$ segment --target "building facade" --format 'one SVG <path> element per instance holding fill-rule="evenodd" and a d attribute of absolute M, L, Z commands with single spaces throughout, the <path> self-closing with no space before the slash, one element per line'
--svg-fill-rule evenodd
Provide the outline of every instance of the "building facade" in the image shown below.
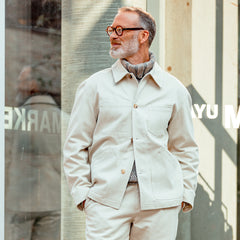
<path fill-rule="evenodd" d="M 10 240 L 22 234 L 35 235 L 29 229 L 36 225 L 36 219 L 55 215 L 55 223 L 45 230 L 54 239 L 84 239 L 84 214 L 76 209 L 69 193 L 61 167 L 61 138 L 63 143 L 77 85 L 95 72 L 110 66 L 114 62 L 109 56 L 109 41 L 104 29 L 110 24 L 120 6 L 138 6 L 150 12 L 157 21 L 157 34 L 151 49 L 162 68 L 177 77 L 188 89 L 192 97 L 192 114 L 196 139 L 200 150 L 200 161 L 198 185 L 194 211 L 186 214 L 180 214 L 177 240 L 224 239 L 240 239 L 238 223 L 239 181 L 239 139 L 240 113 L 238 108 L 240 95 L 239 84 L 239 33 L 238 0 L 232 0 L 125 0 L 87 1 L 79 0 L 25 0 L 20 2 L 16 0 L 8 0 L 0 4 L 0 38 L 6 44 L 1 44 L 1 51 L 6 53 L 1 55 L 0 68 L 0 105 L 5 117 L 1 120 L 0 159 L 1 181 L 0 196 L 1 218 L 0 239 Z M 29 220 L 20 232 L 11 230 L 20 226 L 24 218 Z M 51 201 L 55 198 L 59 200 L 56 208 Z M 22 198 L 18 206 L 16 200 Z M 56 195 L 51 195 L 54 188 Z M 42 191 L 48 194 L 43 196 Z"/>

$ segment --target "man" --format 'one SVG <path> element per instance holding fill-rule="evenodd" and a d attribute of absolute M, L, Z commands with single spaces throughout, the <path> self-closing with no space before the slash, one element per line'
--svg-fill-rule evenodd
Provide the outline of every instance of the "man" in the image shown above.
<path fill-rule="evenodd" d="M 146 12 L 137 8 L 124 7 L 120 9 L 113 22 L 106 30 L 110 38 L 111 47 L 110 56 L 120 59 L 111 67 L 93 75 L 79 86 L 71 116 L 64 149 L 64 168 L 71 192 L 77 206 L 86 212 L 86 240 L 102 239 L 121 240 L 133 239 L 140 240 L 156 239 L 173 240 L 176 236 L 178 221 L 178 214 L 182 206 L 184 211 L 192 210 L 197 182 L 198 150 L 193 138 L 193 131 L 191 115 L 191 98 L 184 86 L 175 78 L 162 70 L 155 61 L 153 54 L 148 52 L 155 34 L 155 20 Z"/>
<path fill-rule="evenodd" d="M 56 240 L 60 239 L 60 231 L 61 217 L 60 213 L 61 205 L 61 151 L 60 124 L 61 110 L 52 96 L 53 94 L 52 84 L 48 84 L 49 72 L 45 64 L 34 66 L 24 66 L 20 74 L 18 81 L 18 90 L 16 100 L 20 106 L 13 111 L 12 150 L 11 154 L 7 160 L 6 173 L 7 178 L 6 189 L 6 205 L 8 221 L 7 227 L 9 239 L 14 240 L 24 239 L 25 240 Z"/>

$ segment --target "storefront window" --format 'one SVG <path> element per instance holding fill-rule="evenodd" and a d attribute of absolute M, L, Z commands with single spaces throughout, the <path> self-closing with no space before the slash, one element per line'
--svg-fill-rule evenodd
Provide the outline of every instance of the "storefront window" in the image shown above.
<path fill-rule="evenodd" d="M 61 0 L 27 0 L 23 1 L 11 0 L 6 0 L 6 27 L 5 31 L 6 41 L 5 49 L 6 53 L 5 62 L 6 62 L 5 87 L 6 98 L 5 103 L 5 239 L 60 239 L 61 200 L 61 86 Z"/>

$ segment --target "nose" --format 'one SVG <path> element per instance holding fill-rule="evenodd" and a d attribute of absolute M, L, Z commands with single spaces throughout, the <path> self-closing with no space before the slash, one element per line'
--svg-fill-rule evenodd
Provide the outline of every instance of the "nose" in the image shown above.
<path fill-rule="evenodd" d="M 114 30 L 109 37 L 110 37 L 110 40 L 115 39 L 119 37 Z"/>

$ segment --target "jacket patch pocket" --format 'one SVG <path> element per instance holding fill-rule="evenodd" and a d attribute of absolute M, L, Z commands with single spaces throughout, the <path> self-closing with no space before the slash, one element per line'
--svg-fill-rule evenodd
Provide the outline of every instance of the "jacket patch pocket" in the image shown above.
<path fill-rule="evenodd" d="M 165 199 L 178 198 L 182 196 L 183 192 L 183 179 L 182 170 L 180 164 L 174 155 L 167 150 L 168 149 L 161 148 L 156 157 L 157 158 L 152 158 L 151 171 L 151 178 L 153 195 L 154 195 L 156 199 Z"/>
<path fill-rule="evenodd" d="M 128 102 L 124 101 L 117 101 L 113 102 L 107 101 L 105 101 L 101 103 L 99 113 L 97 125 L 97 130 L 100 131 L 104 131 L 104 134 L 125 136 L 132 132 L 131 131 L 131 106 Z"/>
<path fill-rule="evenodd" d="M 107 192 L 108 188 L 108 184 L 110 183 L 112 178 L 113 170 L 117 168 L 117 161 L 116 157 L 115 152 L 113 149 L 109 148 L 110 149 L 104 149 L 99 153 L 95 153 L 92 158 L 91 165 L 91 179 L 93 186 L 92 186 L 95 190 L 95 192 Z"/>
<path fill-rule="evenodd" d="M 146 119 L 147 125 L 147 131 L 156 136 L 161 136 L 165 131 L 168 127 L 168 124 L 172 114 L 172 105 L 164 105 L 162 106 L 152 105 L 147 108 L 147 121 Z"/>

